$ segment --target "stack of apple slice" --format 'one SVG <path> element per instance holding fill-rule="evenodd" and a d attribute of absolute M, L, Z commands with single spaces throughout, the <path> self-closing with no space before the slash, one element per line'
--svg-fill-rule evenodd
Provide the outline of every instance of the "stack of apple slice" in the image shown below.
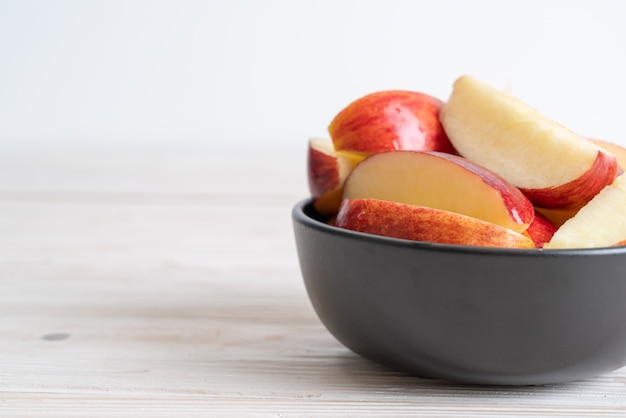
<path fill-rule="evenodd" d="M 343 198 L 335 224 L 348 229 L 400 238 L 441 243 L 489 246 L 533 248 L 536 244 L 529 238 L 521 235 L 534 219 L 534 209 L 531 203 L 520 190 L 506 182 L 494 173 L 460 157 L 444 153 L 408 151 L 392 151 L 376 154 L 366 159 L 354 169 L 344 185 Z"/>
<path fill-rule="evenodd" d="M 470 76 L 463 76 L 456 80 L 451 96 L 446 103 L 422 93 L 403 91 L 383 91 L 360 98 L 338 113 L 329 126 L 330 139 L 314 139 L 309 142 L 308 169 L 310 188 L 316 210 L 332 218 L 336 226 L 363 232 L 399 238 L 440 243 L 511 248 L 583 248 L 626 244 L 626 179 L 621 176 L 620 164 L 626 162 L 626 150 L 618 145 L 584 138 L 544 116 L 519 100 Z"/>
<path fill-rule="evenodd" d="M 437 151 L 455 153 L 454 148 L 447 137 L 439 120 L 439 111 L 443 103 L 435 97 L 419 92 L 394 90 L 373 93 L 357 99 L 340 112 L 332 121 L 328 129 L 332 139 L 313 138 L 309 140 L 308 155 L 308 181 L 315 208 L 320 213 L 326 215 L 336 214 L 340 203 L 343 185 L 348 175 L 358 162 L 370 155 L 384 151 L 405 150 Z"/>

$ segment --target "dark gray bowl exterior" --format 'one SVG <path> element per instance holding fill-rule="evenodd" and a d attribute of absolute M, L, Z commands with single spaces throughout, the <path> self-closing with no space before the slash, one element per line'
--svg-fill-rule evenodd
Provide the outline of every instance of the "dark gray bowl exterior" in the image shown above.
<path fill-rule="evenodd" d="M 316 214 L 309 201 L 305 200 L 295 206 L 292 212 L 296 244 L 303 277 L 313 307 L 326 328 L 342 343 L 353 351 L 370 360 L 424 377 L 440 378 L 468 383 L 510 385 L 548 384 L 582 379 L 612 371 L 626 365 L 626 247 L 588 250 L 512 250 L 432 244 L 374 236 L 329 226 Z"/>

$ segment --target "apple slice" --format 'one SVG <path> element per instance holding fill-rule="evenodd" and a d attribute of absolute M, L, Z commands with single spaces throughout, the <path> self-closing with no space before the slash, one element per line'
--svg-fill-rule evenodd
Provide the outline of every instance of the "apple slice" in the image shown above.
<path fill-rule="evenodd" d="M 344 182 L 343 199 L 380 199 L 413 205 L 430 207 L 462 214 L 487 221 L 522 233 L 533 219 L 535 211 L 530 201 L 516 188 L 496 174 L 461 157 L 445 153 L 412 151 L 391 151 L 372 155 L 357 165 Z"/>
<path fill-rule="evenodd" d="M 614 180 L 618 172 L 617 158 L 591 142 L 551 120 L 517 99 L 470 76 L 463 76 L 456 80 L 453 91 L 448 101 L 441 108 L 440 119 L 449 138 L 456 149 L 461 155 L 497 173 L 523 191 L 535 205 L 543 207 L 579 208 L 589 201 L 603 188 Z"/>
<path fill-rule="evenodd" d="M 535 244 L 537 248 L 542 248 L 546 243 L 550 241 L 557 229 L 556 225 L 546 217 L 539 212 L 535 211 L 535 216 L 528 228 L 523 234 L 531 239 Z"/>
<path fill-rule="evenodd" d="M 543 247 L 552 249 L 605 247 L 624 244 L 626 237 L 626 188 L 626 177 L 620 176 L 610 185 L 606 187 L 587 204 L 578 211 L 575 216 L 565 222 L 556 232 L 550 241 Z"/>
<path fill-rule="evenodd" d="M 429 207 L 409 205 L 395 202 L 373 199 L 343 199 L 335 222 L 335 226 L 361 232 L 397 238 L 437 243 L 489 247 L 528 248 L 535 248 L 533 241 L 523 235 L 501 226 L 475 218 L 456 213 Z"/>
<path fill-rule="evenodd" d="M 328 129 L 336 150 L 347 150 L 370 153 L 375 153 L 394 150 L 428 150 L 456 153 L 445 133 L 439 119 L 439 110 L 442 104 L 440 100 L 429 95 L 418 92 L 399 90 L 387 90 L 369 94 L 354 101 L 336 115 L 330 124 Z"/>
<path fill-rule="evenodd" d="M 307 166 L 308 182 L 311 195 L 314 200 L 313 205 L 317 212 L 324 215 L 332 215 L 336 213 L 340 203 L 343 186 L 343 184 L 349 173 L 356 165 L 360 161 L 366 157 L 364 155 L 346 152 L 338 153 L 334 150 L 333 145 L 330 139 L 316 138 L 311 138 L 309 141 L 307 158 L 308 162 Z"/>
<path fill-rule="evenodd" d="M 569 219 L 573 217 L 577 212 L 578 209 L 567 209 L 549 208 L 545 208 L 535 207 L 536 214 L 539 213 L 546 218 L 558 228 Z"/>
<path fill-rule="evenodd" d="M 617 158 L 618 163 L 622 170 L 626 167 L 626 148 L 617 144 L 602 140 L 596 139 L 591 139 L 591 141 L 600 147 L 612 154 Z"/>

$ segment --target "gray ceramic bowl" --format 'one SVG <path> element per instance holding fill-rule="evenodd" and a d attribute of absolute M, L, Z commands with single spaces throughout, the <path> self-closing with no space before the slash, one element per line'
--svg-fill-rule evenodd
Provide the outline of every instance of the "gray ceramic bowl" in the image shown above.
<path fill-rule="evenodd" d="M 546 384 L 582 379 L 612 371 L 626 365 L 626 247 L 585 250 L 528 250 L 472 247 L 424 243 L 378 236 L 350 231 L 327 225 L 314 210 L 308 199 L 294 206 L 292 213 L 296 242 L 303 278 L 313 307 L 326 328 L 342 343 L 353 351 L 370 360 L 424 377 L 440 378 L 468 383 L 512 385 Z"/>

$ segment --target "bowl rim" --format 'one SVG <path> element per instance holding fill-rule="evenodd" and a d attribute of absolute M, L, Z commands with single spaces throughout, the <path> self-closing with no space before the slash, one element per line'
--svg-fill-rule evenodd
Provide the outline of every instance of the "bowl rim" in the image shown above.
<path fill-rule="evenodd" d="M 508 256 L 545 257 L 557 257 L 613 255 L 626 255 L 626 246 L 601 247 L 589 248 L 545 249 L 533 249 L 511 248 L 468 246 L 453 244 L 445 244 L 396 238 L 383 236 L 350 230 L 334 226 L 322 221 L 325 216 L 314 213 L 313 198 L 305 198 L 296 203 L 292 209 L 292 217 L 293 221 L 322 232 L 337 236 L 379 244 L 406 248 L 423 249 L 431 251 L 460 253 L 483 254 Z"/>

